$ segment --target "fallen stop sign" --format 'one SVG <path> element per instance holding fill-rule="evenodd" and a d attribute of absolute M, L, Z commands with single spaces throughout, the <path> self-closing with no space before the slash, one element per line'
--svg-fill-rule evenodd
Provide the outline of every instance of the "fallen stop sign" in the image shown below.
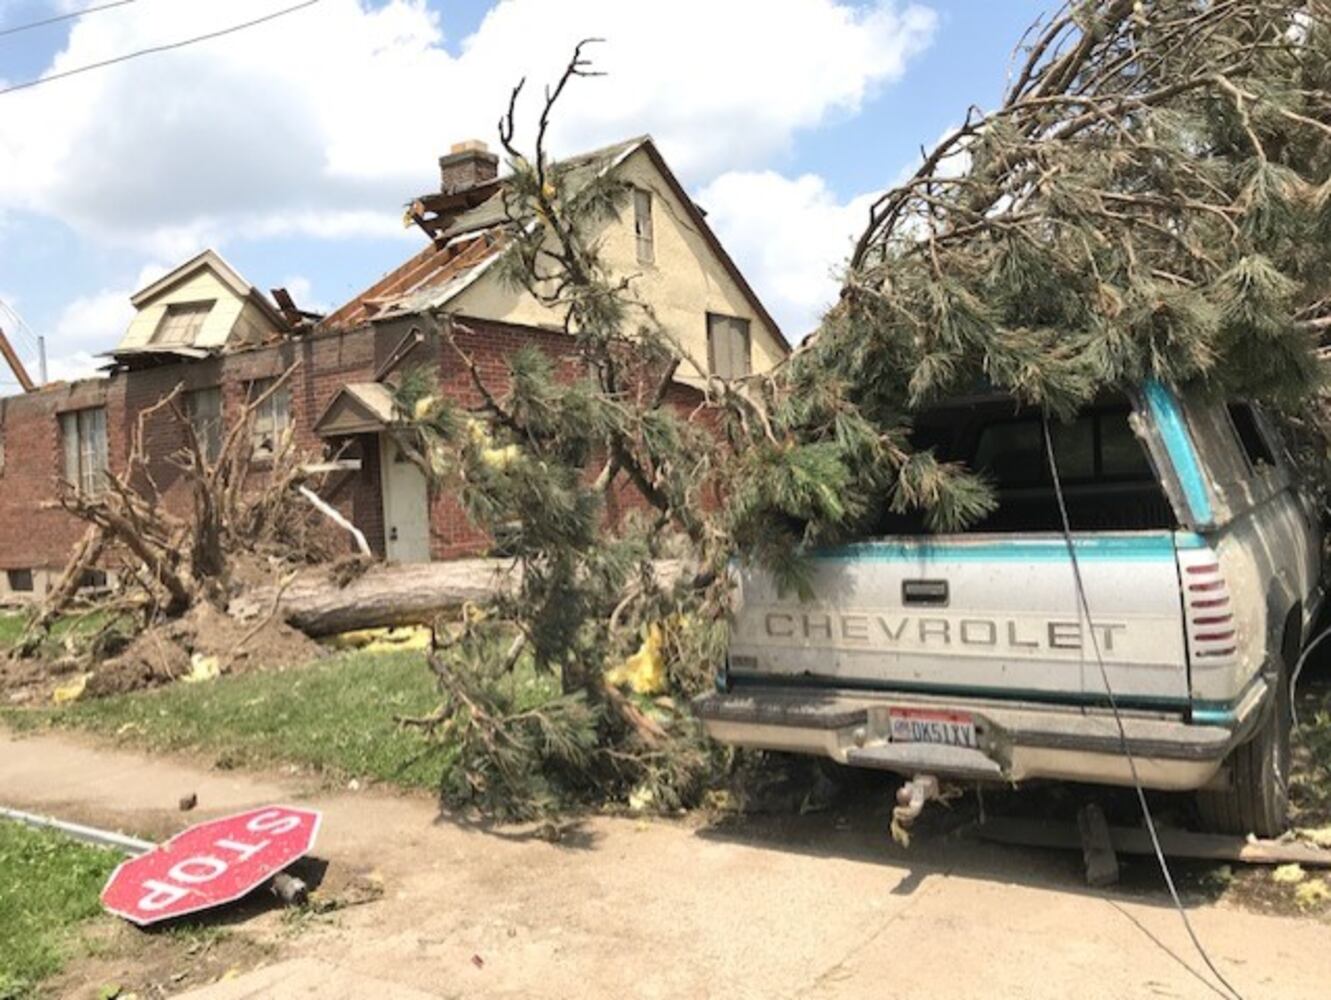
<path fill-rule="evenodd" d="M 316 811 L 286 806 L 269 806 L 193 826 L 144 855 L 123 862 L 113 872 L 100 896 L 105 909 L 141 926 L 189 914 L 237 900 L 304 855 L 313 846 L 322 815 Z"/>

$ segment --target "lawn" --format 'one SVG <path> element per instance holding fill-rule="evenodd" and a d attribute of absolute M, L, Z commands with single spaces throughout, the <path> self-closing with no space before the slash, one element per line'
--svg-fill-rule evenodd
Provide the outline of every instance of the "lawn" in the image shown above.
<path fill-rule="evenodd" d="M 99 893 L 107 877 L 122 857 L 112 852 L 85 846 L 50 832 L 31 829 L 15 823 L 0 820 L 0 1000 L 29 996 L 41 980 L 57 972 L 77 945 L 79 924 L 100 913 Z"/>
<path fill-rule="evenodd" d="M 104 612 L 94 610 L 87 613 L 73 613 L 58 619 L 52 626 L 48 643 L 56 645 L 72 632 L 81 636 L 90 636 L 110 621 L 110 617 Z M 22 634 L 27 618 L 25 613 L 13 611 L 2 611 L 0 615 L 0 651 L 6 650 L 16 642 Z"/>
<path fill-rule="evenodd" d="M 89 730 L 150 751 L 193 751 L 209 754 L 217 766 L 258 768 L 289 763 L 333 779 L 366 778 L 412 788 L 437 788 L 448 755 L 415 732 L 398 726 L 393 716 L 427 714 L 437 703 L 436 688 L 420 651 L 344 653 L 300 667 L 227 676 L 199 684 L 178 684 L 155 690 L 73 703 L 59 708 L 0 711 L 0 719 L 21 730 L 45 726 L 68 726 Z"/>
<path fill-rule="evenodd" d="M 22 632 L 25 620 L 24 615 L 8 612 L 0 612 L 0 650 L 6 649 L 18 639 Z"/>

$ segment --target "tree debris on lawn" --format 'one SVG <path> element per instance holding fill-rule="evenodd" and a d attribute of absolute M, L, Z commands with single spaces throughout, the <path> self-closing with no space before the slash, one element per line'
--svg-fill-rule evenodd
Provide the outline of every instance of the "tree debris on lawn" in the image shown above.
<path fill-rule="evenodd" d="M 262 472 L 256 472 L 251 428 L 257 409 L 291 377 L 294 366 L 248 402 L 224 434 L 214 455 L 196 435 L 177 387 L 138 414 L 123 471 L 106 473 L 103 488 L 92 494 L 62 482 L 57 503 L 89 525 L 59 581 L 30 620 L 8 659 L 0 659 L 0 679 L 13 696 L 49 687 L 53 668 L 37 656 L 52 645 L 52 627 L 72 610 L 86 574 L 100 564 L 118 567 L 118 589 L 81 611 L 81 618 L 101 620 L 96 628 L 66 630 L 63 655 L 82 668 L 87 695 L 102 695 L 183 679 L 198 681 L 243 668 L 252 660 L 279 663 L 303 661 L 319 654 L 319 646 L 276 616 L 277 603 L 294 565 L 326 557 L 327 547 L 315 529 L 318 517 L 291 489 L 307 476 L 290 441 L 282 441 Z M 170 459 L 187 491 L 189 503 L 184 512 L 166 501 L 151 471 L 146 437 L 159 434 L 162 422 L 172 424 L 185 444 Z M 264 613 L 245 626 L 224 613 L 235 591 L 269 578 L 278 579 Z M 56 701 L 69 700 L 85 693 L 77 678 L 54 687 Z"/>

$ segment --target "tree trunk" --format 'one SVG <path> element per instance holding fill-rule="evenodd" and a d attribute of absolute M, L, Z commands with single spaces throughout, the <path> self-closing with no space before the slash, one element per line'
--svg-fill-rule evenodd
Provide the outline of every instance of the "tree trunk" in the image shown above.
<path fill-rule="evenodd" d="M 342 587 L 320 569 L 301 573 L 287 588 L 280 601 L 278 615 L 288 623 L 314 637 L 358 629 L 413 624 L 429 624 L 442 613 L 461 607 L 465 602 L 485 602 L 501 589 L 515 589 L 520 581 L 520 570 L 513 569 L 512 560 L 475 559 L 435 563 L 375 566 Z M 240 620 L 256 619 L 270 612 L 276 593 L 272 586 L 249 591 L 232 600 L 227 611 Z"/>
<path fill-rule="evenodd" d="M 287 623 L 314 637 L 365 628 L 431 623 L 441 614 L 456 610 L 466 603 L 484 603 L 502 589 L 512 594 L 521 583 L 521 570 L 508 559 L 469 559 L 446 562 L 373 566 L 362 575 L 341 586 L 323 569 L 312 569 L 298 574 L 281 596 L 276 614 Z M 271 614 L 277 590 L 271 585 L 245 592 L 232 600 L 226 610 L 233 617 L 246 622 Z M 670 586 L 682 570 L 674 559 L 656 562 L 656 575 L 662 586 Z"/>

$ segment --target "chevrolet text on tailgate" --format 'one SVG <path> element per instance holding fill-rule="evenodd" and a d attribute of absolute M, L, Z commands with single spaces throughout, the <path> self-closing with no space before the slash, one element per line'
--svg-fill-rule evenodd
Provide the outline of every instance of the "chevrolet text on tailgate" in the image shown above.
<path fill-rule="evenodd" d="M 1131 785 L 1134 768 L 1145 787 L 1195 791 L 1204 823 L 1216 831 L 1273 835 L 1284 829 L 1290 729 L 1290 674 L 1320 606 L 1323 589 L 1318 508 L 1300 492 L 1278 427 L 1251 404 L 1178 396 L 1156 382 L 1127 398 L 1104 398 L 1066 424 L 1051 423 L 997 395 L 957 399 L 919 415 L 916 443 L 989 476 L 999 503 L 987 520 L 963 535 L 929 535 L 906 515 L 889 515 L 873 539 L 812 555 L 812 600 L 781 592 L 764 571 L 740 568 L 726 671 L 694 707 L 714 738 L 737 745 L 822 755 L 844 764 L 940 778 L 1018 782 L 1036 777 Z M 1063 507 L 1051 475 L 1046 441 L 1052 442 Z"/>

